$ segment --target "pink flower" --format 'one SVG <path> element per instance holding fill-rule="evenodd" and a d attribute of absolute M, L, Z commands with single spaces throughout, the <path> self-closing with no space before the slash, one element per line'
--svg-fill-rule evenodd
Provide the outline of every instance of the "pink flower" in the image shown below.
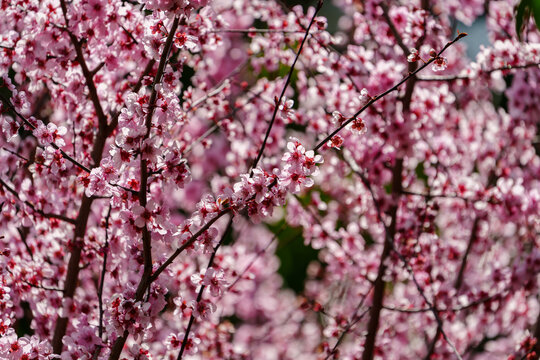
<path fill-rule="evenodd" d="M 192 333 L 190 333 L 187 338 L 185 348 L 185 352 L 190 355 L 194 355 L 199 351 L 198 347 L 202 340 L 198 338 Z M 185 337 L 185 333 L 180 333 L 178 336 L 174 334 L 169 335 L 166 341 L 168 349 L 176 349 L 176 350 L 181 348 Z"/>
<path fill-rule="evenodd" d="M 2 130 L 5 135 L 8 142 L 12 141 L 18 134 L 19 125 L 10 117 L 6 116 L 5 117 L 2 122 Z M 0 113 L 3 113 L 2 104 L 0 101 Z"/>
<path fill-rule="evenodd" d="M 33 133 L 42 145 L 48 145 L 54 142 L 56 145 L 61 147 L 65 145 L 65 143 L 62 137 L 64 135 L 67 133 L 67 129 L 63 126 L 57 127 L 54 123 L 50 123 L 46 126 L 40 121 L 37 126 Z"/>
<path fill-rule="evenodd" d="M 217 236 L 219 232 L 218 232 L 217 228 L 213 227 L 210 227 L 209 229 L 202 234 L 201 235 L 196 243 L 196 248 L 200 250 L 204 253 L 211 253 L 216 245 L 217 245 Z"/>
<path fill-rule="evenodd" d="M 432 66 L 432 70 L 435 72 L 442 71 L 446 69 L 447 67 L 447 62 L 446 58 L 438 56 L 434 61 Z"/>
<path fill-rule="evenodd" d="M 367 130 L 365 124 L 362 119 L 358 118 L 355 118 L 351 124 L 351 130 L 358 133 L 359 134 L 364 134 Z"/>
<path fill-rule="evenodd" d="M 176 234 L 172 244 L 174 248 L 177 248 L 183 245 L 185 242 L 187 240 L 193 236 L 193 221 L 192 219 L 188 219 L 180 226 Z"/>
<path fill-rule="evenodd" d="M 268 191 L 268 187 L 271 181 L 266 173 L 259 168 L 253 170 L 253 174 L 252 178 L 248 180 L 252 190 L 250 195 L 255 195 L 255 200 L 258 204 L 263 200 Z"/>
<path fill-rule="evenodd" d="M 300 167 L 303 162 L 305 157 L 304 155 L 306 150 L 301 144 L 297 138 L 291 137 L 289 142 L 287 144 L 287 148 L 289 151 L 284 154 L 281 160 L 285 162 L 288 166 L 296 168 Z"/>
<path fill-rule="evenodd" d="M 89 18 L 98 19 L 104 19 L 106 16 L 106 9 L 107 2 L 106 2 L 102 0 L 87 0 L 87 2 L 84 6 L 86 13 Z"/>
<path fill-rule="evenodd" d="M 407 56 L 407 61 L 410 62 L 415 62 L 422 59 L 420 57 L 417 49 L 413 48 L 411 50 L 410 48 L 410 53 L 408 57 Z"/>
<path fill-rule="evenodd" d="M 196 49 L 197 47 L 197 42 L 196 44 L 197 39 L 196 37 L 185 33 L 186 32 L 177 32 L 174 39 L 174 43 L 176 47 L 180 49 L 185 48 L 191 51 Z"/>
<path fill-rule="evenodd" d="M 210 292 L 212 296 L 217 297 L 221 295 L 223 291 L 223 288 L 227 285 L 224 278 L 224 274 L 223 270 L 217 270 L 213 268 L 209 268 L 202 271 L 198 274 L 191 275 L 191 280 L 194 284 L 199 285 L 203 285 L 209 287 Z"/>
<path fill-rule="evenodd" d="M 304 174 L 313 176 L 317 175 L 318 168 L 317 164 L 322 164 L 324 161 L 322 156 L 320 155 L 315 155 L 314 150 L 310 150 L 306 152 L 305 151 L 305 155 L 304 160 L 302 166 L 304 170 Z"/>
<path fill-rule="evenodd" d="M 148 223 L 152 221 L 154 217 L 154 212 L 156 205 L 154 201 L 150 200 L 145 207 L 138 205 L 134 206 L 132 211 L 135 219 L 134 223 L 136 227 L 142 228 Z"/>
<path fill-rule="evenodd" d="M 175 316 L 189 317 L 191 314 L 191 309 L 187 303 L 185 299 L 180 296 L 175 298 L 174 299 L 173 301 L 176 306 L 174 313 Z"/>
<path fill-rule="evenodd" d="M 221 295 L 223 291 L 223 289 L 227 284 L 224 275 L 224 271 L 221 269 L 216 271 L 214 268 L 210 268 L 206 271 L 204 279 L 203 284 L 209 287 L 212 296 L 217 297 Z"/>
<path fill-rule="evenodd" d="M 360 103 L 362 106 L 368 103 L 371 98 L 367 89 L 363 88 L 359 97 Z"/>
<path fill-rule="evenodd" d="M 145 139 L 141 147 L 141 153 L 144 159 L 151 163 L 151 164 L 156 163 L 159 152 L 158 153 L 159 142 L 154 138 Z"/>
<path fill-rule="evenodd" d="M 292 119 L 294 115 L 294 111 L 293 107 L 295 102 L 291 99 L 284 99 L 284 100 L 279 106 L 280 113 L 282 118 L 288 121 L 292 121 Z"/>
<path fill-rule="evenodd" d="M 193 315 L 198 318 L 203 319 L 208 319 L 213 312 L 215 312 L 216 308 L 217 308 L 215 304 L 207 300 L 203 299 L 202 300 L 198 302 L 194 300 L 191 303 L 191 307 L 193 311 Z"/>
<path fill-rule="evenodd" d="M 38 126 L 34 129 L 33 133 L 36 138 L 41 145 L 49 145 L 53 140 L 53 136 L 51 132 L 49 130 L 47 126 L 45 126 L 41 121 Z"/>
<path fill-rule="evenodd" d="M 327 146 L 330 147 L 334 148 L 339 150 L 341 147 L 344 141 L 342 137 L 339 135 L 335 135 L 327 142 Z"/>
<path fill-rule="evenodd" d="M 337 126 L 341 126 L 347 119 L 345 116 L 338 111 L 334 111 L 332 114 L 332 123 L 336 125 Z"/>
<path fill-rule="evenodd" d="M 287 188 L 290 192 L 295 193 L 300 192 L 302 186 L 309 187 L 313 186 L 314 182 L 311 178 L 304 175 L 304 174 L 293 171 L 289 172 L 287 168 L 282 172 L 282 176 L 280 178 L 280 185 Z"/>
<path fill-rule="evenodd" d="M 219 211 L 219 207 L 214 199 L 211 195 L 206 195 L 197 205 L 197 212 L 193 218 L 194 221 L 198 224 L 203 224 L 207 221 L 215 217 Z"/>

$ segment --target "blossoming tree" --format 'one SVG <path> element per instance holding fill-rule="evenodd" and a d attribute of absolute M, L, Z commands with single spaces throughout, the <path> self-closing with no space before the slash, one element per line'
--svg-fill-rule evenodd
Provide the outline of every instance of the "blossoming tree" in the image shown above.
<path fill-rule="evenodd" d="M 1 0 L 0 33 L 0 358 L 13 359 L 526 359 L 538 358 L 540 242 L 540 34 L 531 22 L 520 20 L 517 37 L 513 1 L 447 0 L 424 1 L 333 0 L 342 13 L 338 32 L 328 33 L 321 0 L 315 7 L 292 7 L 275 0 Z M 456 21 L 470 24 L 480 15 L 486 15 L 490 44 L 469 61 Z M 282 268 L 293 248 L 302 250 L 288 263 L 301 281 L 294 287 Z"/>

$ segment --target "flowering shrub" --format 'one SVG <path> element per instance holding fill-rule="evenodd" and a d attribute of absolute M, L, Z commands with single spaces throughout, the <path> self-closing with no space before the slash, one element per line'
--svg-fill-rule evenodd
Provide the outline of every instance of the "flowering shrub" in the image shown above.
<path fill-rule="evenodd" d="M 318 6 L 291 8 L 274 0 L 154 0 L 150 1 L 78 0 L 18 0 L 0 2 L 0 164 L 0 357 L 8 359 L 424 359 L 534 359 L 539 355 L 540 189 L 540 34 L 532 22 L 518 25 L 522 42 L 516 36 L 513 1 L 373 1 L 333 0 L 342 13 L 338 32 L 330 33 Z M 470 24 L 483 13 L 487 18 L 490 43 L 472 61 L 465 57 L 464 33 L 453 31 L 455 20 Z M 293 247 L 302 251 L 287 262 L 301 282 L 295 287 L 284 270 L 285 254 Z"/>

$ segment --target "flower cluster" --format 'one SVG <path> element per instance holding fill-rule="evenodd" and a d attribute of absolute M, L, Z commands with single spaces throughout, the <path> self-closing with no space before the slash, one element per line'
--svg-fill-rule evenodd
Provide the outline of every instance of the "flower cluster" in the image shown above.
<path fill-rule="evenodd" d="M 0 255 L 0 357 L 8 359 L 284 359 L 347 358 L 454 359 L 534 358 L 540 351 L 536 329 L 540 328 L 538 301 L 540 261 L 540 149 L 538 145 L 540 102 L 540 34 L 533 21 L 522 21 L 521 38 L 516 32 L 516 0 L 421 1 L 333 0 L 340 21 L 326 21 L 324 8 L 297 5 L 289 9 L 276 0 L 165 0 L 131 1 L 79 0 L 1 1 L 0 38 Z M 486 20 L 489 40 L 472 60 L 467 56 L 464 33 L 453 34 L 456 19 L 468 25 L 483 15 Z"/>

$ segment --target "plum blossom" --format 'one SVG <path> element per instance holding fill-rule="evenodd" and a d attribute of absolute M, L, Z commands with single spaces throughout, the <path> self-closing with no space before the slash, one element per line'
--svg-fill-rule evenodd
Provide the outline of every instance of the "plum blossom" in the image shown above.
<path fill-rule="evenodd" d="M 180 297 L 176 297 L 173 301 L 176 306 L 175 309 L 174 314 L 175 316 L 188 317 L 191 315 L 191 309 L 188 304 L 186 300 L 179 296 Z"/>
<path fill-rule="evenodd" d="M 213 268 L 209 268 L 204 270 L 199 274 L 195 274 L 191 276 L 191 280 L 194 284 L 199 285 L 203 285 L 209 287 L 211 295 L 215 297 L 221 296 L 223 290 L 227 283 L 224 277 L 224 273 L 223 269 L 217 270 Z"/>
<path fill-rule="evenodd" d="M 153 212 L 153 206 L 148 206 L 154 204 L 147 204 L 147 206 L 145 207 L 138 205 L 135 206 L 132 211 L 134 215 L 134 223 L 136 227 L 143 228 L 146 224 L 147 222 L 151 221 Z"/>
<path fill-rule="evenodd" d="M 447 68 L 447 62 L 446 58 L 439 56 L 434 60 L 432 67 L 432 69 L 434 72 L 443 71 Z"/>
<path fill-rule="evenodd" d="M 194 355 L 198 353 L 199 349 L 198 347 L 201 342 L 201 339 L 197 337 L 192 333 L 190 333 L 186 341 L 185 349 L 186 353 L 190 355 Z M 185 333 L 181 333 L 177 335 L 171 333 L 167 338 L 167 347 L 170 349 L 180 349 L 183 343 L 185 337 Z"/>
<path fill-rule="evenodd" d="M 174 43 L 176 47 L 180 49 L 185 48 L 188 50 L 192 51 L 197 49 L 197 39 L 194 35 L 187 34 L 184 32 L 177 32 L 174 39 Z"/>
<path fill-rule="evenodd" d="M 280 114 L 282 118 L 290 122 L 293 118 L 294 114 L 294 110 L 293 108 L 294 104 L 294 100 L 284 98 L 286 99 L 283 99 L 281 104 L 279 104 L 279 108 Z"/>
<path fill-rule="evenodd" d="M 15 139 L 18 134 L 19 125 L 10 117 L 8 116 L 4 116 L 2 123 L 2 132 L 5 134 L 7 142 L 10 142 Z M 0 103 L 0 113 L 2 113 L 2 103 Z"/>
<path fill-rule="evenodd" d="M 334 111 L 332 114 L 332 123 L 336 125 L 337 126 L 341 126 L 347 119 L 345 116 L 338 111 Z"/>
<path fill-rule="evenodd" d="M 86 182 L 87 184 L 85 192 L 87 196 L 92 196 L 95 194 L 103 194 L 110 186 L 108 182 L 113 176 L 115 169 L 105 162 L 102 167 L 98 167 L 93 169 L 88 177 Z"/>
<path fill-rule="evenodd" d="M 42 145 L 49 145 L 53 143 L 61 147 L 65 145 L 65 141 L 61 137 L 67 133 L 67 129 L 62 126 L 58 127 L 53 123 L 49 123 L 45 126 L 40 120 L 37 127 L 33 131 L 34 135 Z"/>
<path fill-rule="evenodd" d="M 197 205 L 197 212 L 193 219 L 199 225 L 204 223 L 215 217 L 219 213 L 219 208 L 215 200 L 211 195 L 206 195 Z"/>
<path fill-rule="evenodd" d="M 61 171 L 65 170 L 66 168 L 66 161 L 63 155 L 59 149 L 54 149 L 51 147 L 47 147 L 46 149 L 45 156 L 47 160 L 50 164 L 50 168 L 52 173 L 57 174 Z"/>
<path fill-rule="evenodd" d="M 0 359 L 159 359 L 195 357 L 213 359 L 349 358 L 452 359 L 473 354 L 479 359 L 532 357 L 538 343 L 527 331 L 538 326 L 540 196 L 538 139 L 540 35 L 533 22 L 526 22 L 521 42 L 516 36 L 514 7 L 507 1 L 490 1 L 488 12 L 483 0 L 440 1 L 428 11 L 408 2 L 334 0 L 341 13 L 336 32 L 328 32 L 323 12 L 299 5 L 290 10 L 275 1 L 148 0 L 144 1 L 69 0 L 65 1 L 3 1 L 0 32 L 0 186 Z M 452 27 L 455 18 L 471 23 L 485 11 L 489 42 L 472 61 Z M 447 69 L 448 75 L 436 76 L 423 69 L 427 60 L 436 72 Z M 413 81 L 402 54 L 419 69 Z M 432 309 L 438 310 L 445 326 L 438 328 Z M 276 110 L 277 116 L 269 129 L 268 116 Z M 295 284 L 287 267 L 302 281 Z M 377 331 L 367 326 L 377 320 Z"/>
<path fill-rule="evenodd" d="M 300 142 L 297 138 L 291 137 L 287 145 L 288 152 L 283 155 L 281 159 L 285 164 L 284 168 L 288 171 L 297 170 L 306 175 L 312 175 L 316 170 L 316 165 L 323 163 L 322 155 L 315 155 L 313 150 L 306 151 L 304 146 Z"/>
<path fill-rule="evenodd" d="M 291 138 L 287 145 L 288 152 L 283 155 L 281 159 L 285 164 L 279 176 L 279 184 L 294 193 L 298 193 L 302 187 L 310 187 L 315 183 L 311 177 L 317 175 L 318 169 L 317 164 L 321 164 L 323 160 L 321 155 L 315 155 L 313 150 L 306 151 L 304 147 L 297 138 Z"/>
<path fill-rule="evenodd" d="M 272 182 L 272 178 L 260 168 L 256 168 L 252 170 L 252 176 L 248 176 L 247 174 L 242 174 L 241 177 L 242 180 L 234 185 L 234 190 L 236 195 L 238 199 L 247 199 L 254 195 L 256 203 L 261 203 L 266 196 L 268 192 L 268 188 Z"/>
<path fill-rule="evenodd" d="M 219 231 L 214 227 L 210 227 L 209 229 L 203 232 L 196 243 L 196 249 L 200 249 L 204 253 L 211 253 L 218 242 L 217 236 Z"/>
<path fill-rule="evenodd" d="M 343 144 L 344 141 L 342 136 L 338 135 L 335 135 L 328 141 L 326 145 L 329 147 L 334 148 L 339 150 Z"/>
<path fill-rule="evenodd" d="M 410 53 L 407 58 L 407 61 L 410 62 L 415 62 L 419 60 L 422 60 L 417 49 L 413 48 L 411 50 L 410 48 Z"/>
<path fill-rule="evenodd" d="M 352 121 L 351 126 L 351 130 L 361 135 L 365 133 L 367 130 L 366 126 L 362 119 L 358 118 L 356 118 Z"/>
<path fill-rule="evenodd" d="M 367 104 L 371 98 L 367 89 L 365 88 L 363 88 L 359 96 L 360 104 L 363 105 Z"/>
<path fill-rule="evenodd" d="M 309 187 L 313 186 L 314 182 L 311 178 L 301 173 L 291 170 L 293 171 L 285 171 L 281 174 L 280 179 L 280 185 L 285 187 L 289 191 L 292 193 L 299 193 L 303 187 Z"/>
<path fill-rule="evenodd" d="M 190 305 L 193 311 L 193 315 L 197 318 L 204 319 L 208 319 L 211 315 L 212 313 L 216 311 L 216 305 L 212 302 L 208 300 L 202 299 L 199 301 L 193 300 Z"/>
<path fill-rule="evenodd" d="M 106 14 L 106 10 L 107 2 L 106 2 L 102 0 L 87 0 L 84 6 L 84 8 L 87 14 L 90 18 L 101 19 L 105 18 Z"/>

